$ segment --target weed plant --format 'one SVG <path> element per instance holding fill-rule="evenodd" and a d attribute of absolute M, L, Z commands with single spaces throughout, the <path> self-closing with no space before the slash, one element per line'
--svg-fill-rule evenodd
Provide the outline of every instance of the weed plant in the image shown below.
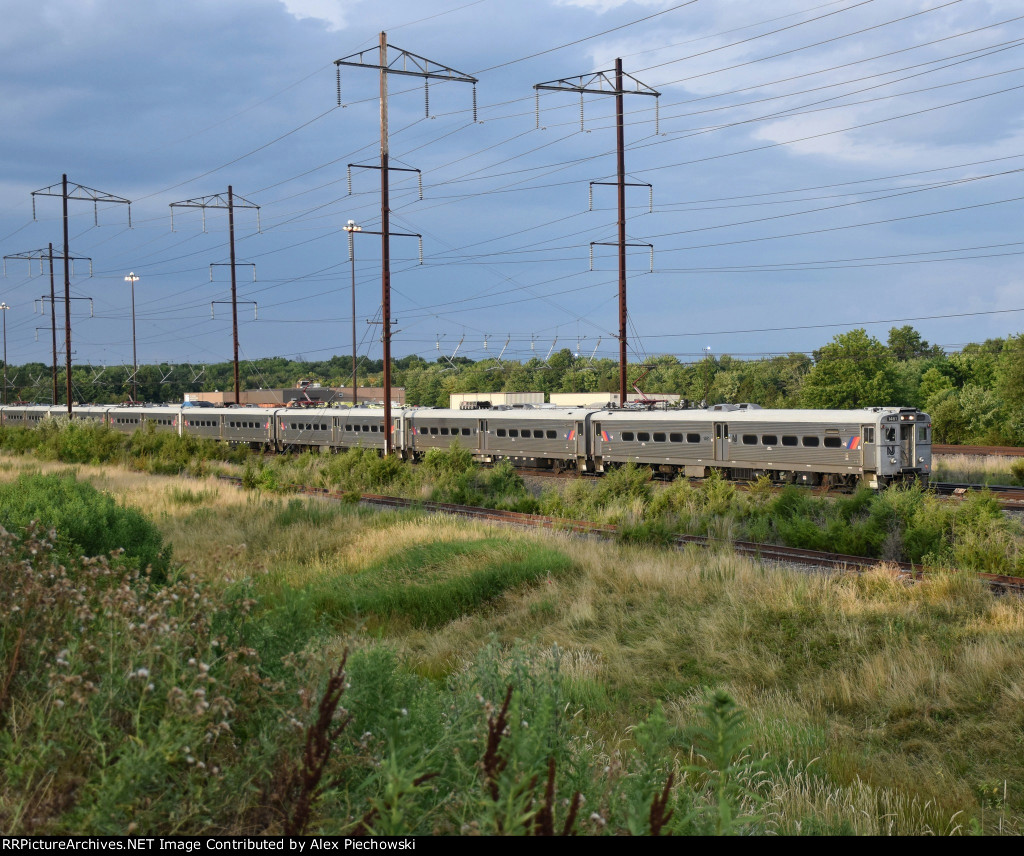
<path fill-rule="evenodd" d="M 40 459 L 75 464 L 119 464 L 150 473 L 205 475 L 211 462 L 243 463 L 248 457 L 248 448 L 166 432 L 157 432 L 151 424 L 129 436 L 95 423 L 69 420 L 65 417 L 51 417 L 41 421 L 35 429 L 6 426 L 0 426 L 0 449 L 15 454 L 33 453 Z"/>
<path fill-rule="evenodd" d="M 686 833 L 881 834 L 1020 833 L 1024 827 L 1019 741 L 1024 677 L 1024 609 L 1016 597 L 995 598 L 965 575 L 939 574 L 912 588 L 883 571 L 855 578 L 814 577 L 766 568 L 721 552 L 671 552 L 510 532 L 407 512 L 370 517 L 352 506 L 253 494 L 198 501 L 211 487 L 181 492 L 128 490 L 161 511 L 161 524 L 196 570 L 170 567 L 165 583 L 102 559 L 57 558 L 58 535 L 23 530 L 0 538 L 0 584 L 9 594 L 0 608 L 0 827 L 13 834 L 87 832 L 189 834 L 241 833 L 646 834 Z M 909 492 L 876 512 L 870 498 L 847 496 L 839 518 L 895 522 L 920 512 L 920 499 Z M 672 484 L 674 514 L 699 516 L 719 494 Z M 983 496 L 963 503 L 951 526 L 994 530 Z M 452 606 L 464 578 L 476 582 L 500 567 L 486 597 Z M 778 498 L 737 494 L 734 525 Z M 419 586 L 443 591 L 432 605 L 402 601 L 406 590 Z M 513 566 L 536 570 L 516 579 Z"/>

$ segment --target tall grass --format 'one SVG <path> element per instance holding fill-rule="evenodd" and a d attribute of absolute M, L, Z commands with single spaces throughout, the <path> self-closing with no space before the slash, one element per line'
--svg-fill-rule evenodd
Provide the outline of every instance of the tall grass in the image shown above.
<path fill-rule="evenodd" d="M 21 530 L 0 542 L 5 601 L 0 616 L 0 763 L 0 826 L 16 832 L 135 831 L 198 833 L 291 831 L 427 833 L 561 832 L 1014 833 L 1024 830 L 1024 765 L 1013 747 L 1024 724 L 1024 604 L 1014 597 L 995 598 L 965 574 L 935 572 L 924 585 L 908 586 L 885 570 L 855 577 L 813 576 L 761 566 L 723 552 L 670 552 L 514 532 L 407 512 L 375 516 L 351 506 L 258 493 L 225 493 L 210 482 L 179 483 L 81 466 L 79 472 L 143 501 L 175 550 L 165 583 L 103 560 L 57 557 L 50 537 Z M 658 507 L 658 518 L 723 532 L 763 520 L 779 538 L 805 518 L 884 553 L 948 549 L 941 561 L 994 561 L 1018 536 L 984 494 L 947 508 L 917 489 L 827 502 L 802 493 L 742 495 L 715 481 L 696 487 L 679 481 L 657 491 L 629 472 L 603 501 L 607 512 L 625 517 Z M 330 731 L 332 751 L 303 766 L 304 753 Z M 338 704 L 323 721 L 330 687 Z M 455 463 L 445 478 L 472 471 Z"/>
<path fill-rule="evenodd" d="M 29 526 L 20 536 L 0 531 L 0 578 L 10 596 L 0 608 L 0 651 L 3 655 L 0 715 L 5 725 L 0 742 L 0 818 L 7 833 L 174 834 L 320 832 L 340 834 L 619 832 L 697 831 L 693 815 L 675 809 L 699 801 L 704 790 L 673 788 L 675 762 L 669 748 L 682 738 L 660 717 L 638 728 L 637 751 L 611 778 L 604 774 L 601 745 L 565 712 L 558 654 L 536 663 L 527 651 L 486 645 L 472 665 L 442 685 L 411 674 L 387 646 L 362 644 L 333 669 L 305 646 L 319 637 L 309 625 L 283 645 L 265 622 L 278 609 L 250 586 L 219 591 L 178 570 L 162 585 L 134 570 L 113 568 L 106 559 L 74 556 L 56 565 L 53 541 Z M 436 564 L 437 556 L 408 556 L 406 566 Z M 569 811 L 557 797 L 572 795 Z"/>
<path fill-rule="evenodd" d="M 82 466 L 84 472 L 146 504 L 186 568 L 171 566 L 166 584 L 102 561 L 54 561 L 50 539 L 26 533 L 0 540 L 6 598 L 0 618 L 0 825 L 11 832 L 324 833 L 675 832 L 942 834 L 1022 831 L 1024 766 L 1012 747 L 1024 722 L 1024 607 L 1018 598 L 995 598 L 964 575 L 940 574 L 912 588 L 883 571 L 860 577 L 810 577 L 739 560 L 727 552 L 672 552 L 506 531 L 408 512 L 371 516 L 355 507 L 272 495 L 222 492 L 207 481 L 172 488 L 165 479 L 113 475 Z M 720 494 L 672 485 L 674 513 L 700 515 Z M 892 498 L 886 525 L 918 506 L 910 495 Z M 852 522 L 870 518 L 871 506 L 852 496 L 843 512 Z M 983 504 L 968 510 L 982 522 L 988 512 Z M 436 586 L 437 598 L 413 597 Z"/>
<path fill-rule="evenodd" d="M 70 420 L 62 416 L 43 419 L 35 429 L 6 426 L 0 426 L 0 449 L 15 454 L 35 453 L 36 458 L 74 464 L 120 464 L 151 473 L 204 475 L 213 461 L 240 463 L 248 458 L 248 448 L 240 446 L 233 447 L 226 443 L 157 431 L 151 424 L 131 435 L 124 435 L 100 424 Z"/>
<path fill-rule="evenodd" d="M 934 456 L 931 478 L 936 481 L 943 482 L 1003 485 L 1024 484 L 1024 458 L 1015 458 L 1003 456 L 986 455 L 947 454 Z"/>

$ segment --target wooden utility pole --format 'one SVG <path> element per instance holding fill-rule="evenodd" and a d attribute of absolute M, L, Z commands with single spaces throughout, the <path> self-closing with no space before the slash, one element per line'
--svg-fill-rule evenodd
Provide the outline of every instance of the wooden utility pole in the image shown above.
<path fill-rule="evenodd" d="M 70 308 L 70 276 L 69 225 L 68 204 L 69 200 L 93 201 L 94 205 L 94 220 L 98 226 L 98 202 L 124 204 L 128 205 L 128 225 L 131 229 L 130 200 L 78 184 L 69 190 L 68 176 L 63 173 L 60 185 L 60 193 L 55 192 L 56 184 L 32 192 L 33 208 L 33 216 L 35 220 L 35 196 L 60 196 L 62 200 L 63 230 L 63 252 L 65 283 L 64 295 L 66 312 L 65 319 L 66 379 L 67 409 L 69 418 L 72 414 L 73 395 L 72 388 L 72 358 Z"/>
<path fill-rule="evenodd" d="M 340 104 L 340 66 L 352 66 L 379 69 L 380 115 L 380 165 L 381 181 L 382 323 L 384 405 L 384 454 L 389 455 L 393 448 L 391 409 L 391 340 L 390 249 L 389 170 L 387 74 L 391 73 L 424 78 L 425 88 L 430 78 L 474 84 L 474 121 L 475 117 L 475 78 L 406 51 L 388 45 L 385 32 L 381 31 L 379 39 L 377 63 L 365 61 L 363 56 L 371 51 L 363 51 L 335 61 L 338 72 L 338 96 Z M 389 46 L 394 53 L 389 59 Z M 425 111 L 429 114 L 429 100 Z"/>
<path fill-rule="evenodd" d="M 55 306 L 56 300 L 54 274 L 54 259 L 60 260 L 63 256 L 54 256 L 53 245 L 49 243 L 48 248 L 11 254 L 4 256 L 4 275 L 6 276 L 6 260 L 24 259 L 29 261 L 29 268 L 31 277 L 31 262 L 37 259 L 40 263 L 40 270 L 42 274 L 42 261 L 48 261 L 50 288 L 48 297 L 51 307 L 52 371 L 52 382 L 51 403 L 55 406 L 58 401 L 58 379 L 57 348 Z M 90 272 L 88 276 L 92 277 L 92 259 L 87 257 L 74 257 L 64 253 L 67 262 L 87 260 L 90 264 Z M 70 303 L 65 297 L 65 306 L 68 310 Z M 40 303 L 46 303 L 47 297 L 43 296 Z M 70 299 L 91 299 L 74 297 Z M 68 318 L 66 325 L 71 324 Z"/>
<path fill-rule="evenodd" d="M 634 185 L 626 182 L 625 166 L 624 117 L 623 98 L 625 94 L 635 94 L 659 97 L 660 93 L 627 74 L 623 74 L 621 58 L 616 58 L 614 71 L 602 71 L 534 85 L 538 101 L 537 111 L 539 124 L 539 90 L 578 92 L 581 99 L 581 128 L 583 123 L 582 100 L 584 94 L 614 95 L 616 113 L 617 175 L 615 183 L 618 193 L 618 263 L 619 285 L 618 303 L 619 307 L 619 370 L 620 406 L 625 406 L 627 399 L 627 318 L 626 280 L 626 246 L 651 246 L 647 244 L 628 244 L 626 234 L 625 187 Z M 624 77 L 633 82 L 634 87 L 628 90 L 624 89 Z M 591 184 L 607 184 L 610 182 L 592 182 Z M 607 242 L 592 242 L 592 246 Z"/>
<path fill-rule="evenodd" d="M 231 293 L 232 315 L 234 400 L 236 405 L 240 405 L 239 339 L 238 335 L 236 261 L 234 230 L 234 208 L 250 208 L 256 210 L 257 222 L 257 230 L 260 231 L 259 214 L 259 206 L 233 194 L 233 187 L 228 185 L 226 200 L 221 194 L 217 194 L 170 204 L 172 221 L 171 226 L 173 232 L 173 211 L 174 207 L 185 208 L 199 208 L 203 210 L 203 226 L 205 232 L 205 210 L 209 208 L 227 209 L 229 225 L 229 252 L 231 275 Z"/>

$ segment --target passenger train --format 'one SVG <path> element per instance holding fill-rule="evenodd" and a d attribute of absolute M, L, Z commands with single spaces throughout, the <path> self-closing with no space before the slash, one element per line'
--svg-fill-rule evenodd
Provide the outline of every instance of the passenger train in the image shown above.
<path fill-rule="evenodd" d="M 648 410 L 589 407 L 569 408 L 544 405 L 463 410 L 422 407 L 393 409 L 390 429 L 394 453 L 407 460 L 418 460 L 431 449 L 447 449 L 454 443 L 468 449 L 483 463 L 507 459 L 520 466 L 598 474 L 629 462 L 650 466 L 658 474 L 703 477 L 714 469 L 731 479 L 753 479 L 765 474 L 774 482 L 882 488 L 894 483 L 927 483 L 931 469 L 931 417 L 915 408 L 888 407 L 842 410 L 799 410 L 763 409 L 753 404 L 719 404 L 704 409 Z M 386 428 L 381 407 L 312 408 L 200 407 L 185 405 L 77 406 L 71 418 L 108 425 L 112 430 L 129 434 L 139 430 L 165 431 L 276 451 L 302 450 L 337 451 L 355 448 L 383 449 Z M 0 425 L 34 427 L 47 418 L 68 415 L 65 407 L 12 405 L 0 407 Z"/>

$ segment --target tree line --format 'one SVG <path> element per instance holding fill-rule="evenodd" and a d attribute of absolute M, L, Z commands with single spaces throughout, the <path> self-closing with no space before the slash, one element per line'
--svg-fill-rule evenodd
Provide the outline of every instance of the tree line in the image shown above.
<path fill-rule="evenodd" d="M 839 335 L 810 355 L 802 353 L 742 360 L 724 354 L 685 364 L 669 354 L 628 368 L 631 383 L 642 377 L 640 388 L 650 395 L 674 393 L 694 402 L 751 402 L 766 407 L 803 408 L 853 408 L 890 405 L 917 406 L 932 415 L 936 442 L 1024 446 L 1024 334 L 968 345 L 951 354 L 925 341 L 911 325 L 892 328 L 885 343 L 859 328 Z M 525 362 L 441 358 L 431 363 L 415 354 L 393 361 L 392 385 L 405 388 L 408 405 L 447 406 L 452 392 L 618 392 L 618 363 L 610 359 L 590 359 L 563 348 L 545 360 L 535 358 Z M 140 365 L 137 380 L 139 401 L 180 402 L 186 392 L 233 389 L 231 362 L 201 365 Z M 274 356 L 241 364 L 242 387 L 246 389 L 292 387 L 301 379 L 337 387 L 351 385 L 352 357 L 338 355 L 324 361 L 297 361 Z M 127 368 L 82 365 L 72 368 L 75 400 L 102 404 L 126 401 L 133 389 Z M 9 401 L 51 402 L 51 369 L 40 362 L 8 367 Z M 359 358 L 358 377 L 360 386 L 381 386 L 383 362 Z M 63 368 L 58 377 L 58 403 L 64 400 Z"/>

